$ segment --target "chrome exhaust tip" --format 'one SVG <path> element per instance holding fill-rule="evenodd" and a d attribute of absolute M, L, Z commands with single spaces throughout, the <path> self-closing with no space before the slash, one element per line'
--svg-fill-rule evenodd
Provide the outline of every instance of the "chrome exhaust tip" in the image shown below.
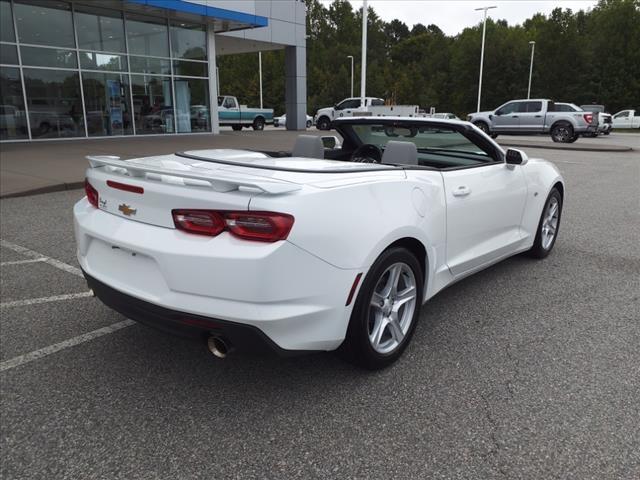
<path fill-rule="evenodd" d="M 226 358 L 230 350 L 230 347 L 227 343 L 222 337 L 215 336 L 211 336 L 208 338 L 207 345 L 209 350 L 212 354 L 218 358 L 222 359 Z"/>

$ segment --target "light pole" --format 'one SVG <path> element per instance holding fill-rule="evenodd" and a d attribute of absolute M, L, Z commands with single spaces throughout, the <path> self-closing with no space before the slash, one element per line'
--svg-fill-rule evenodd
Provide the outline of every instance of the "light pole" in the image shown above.
<path fill-rule="evenodd" d="M 477 11 L 484 10 L 483 32 L 482 37 L 481 57 L 480 64 L 479 84 L 478 91 L 477 111 L 480 112 L 481 96 L 482 85 L 483 69 L 483 65 L 484 53 L 486 30 L 487 10 L 497 8 L 496 6 L 488 6 L 474 9 Z"/>
<path fill-rule="evenodd" d="M 262 110 L 263 106 L 263 98 L 262 77 L 262 62 L 261 51 L 259 51 L 259 80 L 260 100 L 260 107 Z"/>
<path fill-rule="evenodd" d="M 361 75 L 361 107 L 365 107 L 366 85 L 366 77 L 367 55 L 367 29 L 368 11 L 368 7 L 367 0 L 363 0 L 362 25 L 362 52 Z"/>
<path fill-rule="evenodd" d="M 351 93 L 350 97 L 354 98 L 353 97 L 354 93 L 354 57 L 350 55 L 346 57 L 351 60 Z"/>
<path fill-rule="evenodd" d="M 532 78 L 532 72 L 534 56 L 535 46 L 536 41 L 530 41 L 529 43 L 531 46 L 531 54 L 530 69 L 528 87 L 527 99 L 530 99 L 530 95 Z"/>

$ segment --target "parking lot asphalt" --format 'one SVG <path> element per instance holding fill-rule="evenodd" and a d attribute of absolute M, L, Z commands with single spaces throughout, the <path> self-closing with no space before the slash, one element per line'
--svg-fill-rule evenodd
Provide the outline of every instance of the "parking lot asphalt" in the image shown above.
<path fill-rule="evenodd" d="M 0 200 L 0 313 L 1 475 L 3 479 L 43 478 L 166 479 L 197 478 L 260 478 L 627 479 L 640 479 L 640 154 L 527 150 L 528 155 L 551 159 L 561 168 L 568 185 L 559 238 L 552 254 L 542 262 L 516 256 L 444 290 L 425 306 L 413 340 L 401 360 L 385 371 L 370 373 L 344 363 L 331 353 L 288 359 L 236 356 L 218 361 L 202 346 L 131 323 L 88 296 L 85 282 L 78 276 L 70 208 L 83 194 L 80 190 Z"/>

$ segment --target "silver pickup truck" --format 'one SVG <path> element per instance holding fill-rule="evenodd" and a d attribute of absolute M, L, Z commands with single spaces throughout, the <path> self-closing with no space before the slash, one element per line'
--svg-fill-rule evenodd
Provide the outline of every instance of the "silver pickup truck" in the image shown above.
<path fill-rule="evenodd" d="M 571 143 L 576 141 L 580 135 L 597 132 L 598 128 L 598 115 L 591 112 L 576 112 L 556 111 L 553 100 L 543 99 L 528 99 L 524 100 L 514 100 L 506 103 L 493 111 L 479 112 L 468 115 L 467 120 L 471 122 L 486 133 L 490 134 L 494 139 L 499 134 L 522 135 L 549 134 L 554 142 Z"/>

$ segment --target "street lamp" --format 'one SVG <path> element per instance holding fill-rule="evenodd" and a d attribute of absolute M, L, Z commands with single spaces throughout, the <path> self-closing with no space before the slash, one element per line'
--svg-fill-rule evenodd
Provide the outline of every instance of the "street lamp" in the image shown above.
<path fill-rule="evenodd" d="M 367 31 L 368 9 L 368 5 L 367 0 L 363 0 L 362 23 L 362 49 L 361 72 L 361 107 L 365 107 L 366 81 L 367 55 Z"/>
<path fill-rule="evenodd" d="M 530 99 L 530 95 L 532 78 L 532 73 L 534 54 L 536 41 L 531 41 L 530 40 L 529 45 L 531 45 L 531 53 L 530 70 L 528 88 L 527 99 Z"/>
<path fill-rule="evenodd" d="M 476 11 L 483 10 L 484 12 L 483 31 L 482 40 L 481 55 L 480 66 L 479 83 L 478 92 L 477 111 L 480 112 L 481 96 L 482 85 L 483 69 L 483 65 L 484 53 L 486 30 L 487 10 L 497 8 L 496 6 L 488 6 L 488 7 L 475 8 Z"/>
<path fill-rule="evenodd" d="M 350 97 L 353 98 L 354 92 L 354 57 L 350 55 L 346 57 L 351 60 L 351 93 Z"/>
<path fill-rule="evenodd" d="M 263 106 L 263 97 L 262 76 L 262 58 L 261 51 L 259 51 L 259 81 L 260 101 L 260 107 L 262 110 Z"/>

